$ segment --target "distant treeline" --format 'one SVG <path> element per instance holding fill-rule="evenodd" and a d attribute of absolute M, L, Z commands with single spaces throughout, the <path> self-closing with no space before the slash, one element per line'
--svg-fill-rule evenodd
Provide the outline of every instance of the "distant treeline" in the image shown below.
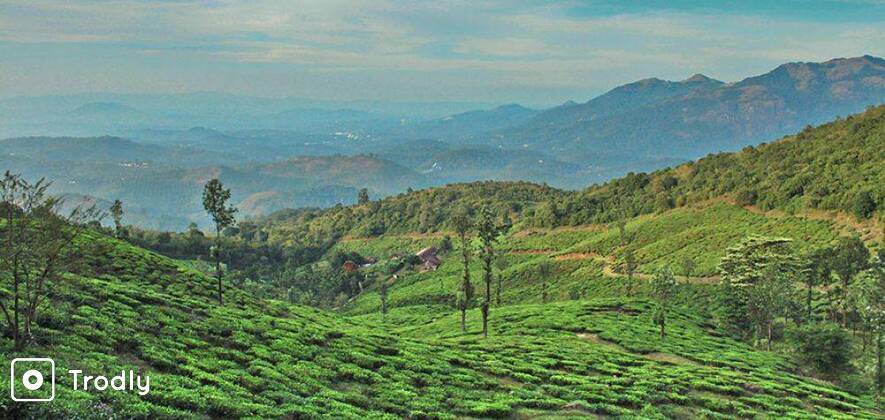
<path fill-rule="evenodd" d="M 755 206 L 764 211 L 775 209 L 791 212 L 816 209 L 848 213 L 860 219 L 876 217 L 885 206 L 885 112 L 885 106 L 878 106 L 863 113 L 814 128 L 808 127 L 800 133 L 769 144 L 746 148 L 739 152 L 712 155 L 691 163 L 650 173 L 633 174 L 575 193 L 523 182 L 479 182 L 460 184 L 403 194 L 367 204 L 321 210 L 283 210 L 257 222 L 273 241 L 312 243 L 343 235 L 374 236 L 390 232 L 422 232 L 451 230 L 451 213 L 458 207 L 478 208 L 486 204 L 492 206 L 500 218 L 509 218 L 530 227 L 557 227 L 609 222 L 719 198 L 729 199 L 740 205 Z"/>

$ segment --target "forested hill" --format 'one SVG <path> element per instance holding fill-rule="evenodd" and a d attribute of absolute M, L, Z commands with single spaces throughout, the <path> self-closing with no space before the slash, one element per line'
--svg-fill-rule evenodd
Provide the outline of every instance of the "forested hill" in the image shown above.
<path fill-rule="evenodd" d="M 650 173 L 631 174 L 604 184 L 592 186 L 581 192 L 568 192 L 524 182 L 482 182 L 452 185 L 409 193 L 362 205 L 320 210 L 290 210 L 279 212 L 259 222 L 267 227 L 272 236 L 289 239 L 348 235 L 369 236 L 392 232 L 422 232 L 449 229 L 449 215 L 461 205 L 476 208 L 484 204 L 492 206 L 500 216 L 531 226 L 548 227 L 602 223 L 715 199 L 724 199 L 763 210 L 779 209 L 788 212 L 820 210 L 851 214 L 860 219 L 879 218 L 885 208 L 885 114 L 885 106 L 878 106 L 860 114 L 812 128 L 768 144 L 746 148 L 740 152 L 711 155 L 694 162 Z"/>
<path fill-rule="evenodd" d="M 568 225 L 610 221 L 620 216 L 614 209 L 621 208 L 629 217 L 721 197 L 731 199 L 741 205 L 753 205 L 762 210 L 778 209 L 790 212 L 820 210 L 849 213 L 861 219 L 873 218 L 885 208 L 885 124 L 885 106 L 879 106 L 862 113 L 813 128 L 808 127 L 799 133 L 768 144 L 744 148 L 741 152 L 711 155 L 697 161 L 647 174 L 632 174 L 571 196 L 570 202 L 557 204 L 555 219 L 539 221 L 545 224 Z"/>
<path fill-rule="evenodd" d="M 418 191 L 412 191 L 362 205 L 344 206 L 321 210 L 311 209 L 294 209 L 284 210 L 258 220 L 258 224 L 266 227 L 274 239 L 289 241 L 305 240 L 309 242 L 325 241 L 346 235 L 357 236 L 373 236 L 387 233 L 426 232 L 450 229 L 451 216 L 456 209 L 463 207 L 474 209 L 486 204 L 493 206 L 499 214 L 506 214 L 517 219 L 526 217 L 541 203 L 566 200 L 573 194 L 547 186 L 523 182 L 497 182 L 488 181 L 465 184 L 455 184 Z"/>

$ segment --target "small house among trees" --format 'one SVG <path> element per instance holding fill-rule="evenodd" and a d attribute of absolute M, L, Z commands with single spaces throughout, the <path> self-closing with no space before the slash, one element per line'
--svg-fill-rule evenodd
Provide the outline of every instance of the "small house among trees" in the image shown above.
<path fill-rule="evenodd" d="M 359 267 L 355 262 L 348 260 L 342 266 L 342 270 L 346 273 L 355 273 L 359 271 Z"/>
<path fill-rule="evenodd" d="M 428 271 L 435 271 L 442 263 L 441 259 L 437 256 L 438 251 L 436 247 L 431 246 L 421 250 L 414 255 L 421 259 L 421 265 L 423 270 Z"/>

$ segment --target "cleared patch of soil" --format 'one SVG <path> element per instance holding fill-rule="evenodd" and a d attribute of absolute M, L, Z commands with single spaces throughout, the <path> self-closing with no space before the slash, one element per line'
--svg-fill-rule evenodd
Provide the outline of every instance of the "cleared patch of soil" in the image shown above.
<path fill-rule="evenodd" d="M 600 258 L 599 254 L 594 253 L 590 252 L 576 252 L 574 253 L 570 253 L 558 255 L 553 258 L 556 260 L 583 260 L 587 259 Z"/>
<path fill-rule="evenodd" d="M 593 333 L 577 333 L 576 336 L 594 343 L 605 346 L 612 347 L 625 352 L 629 352 L 618 344 L 614 342 L 606 340 Z"/>
<path fill-rule="evenodd" d="M 666 353 L 654 352 L 643 355 L 645 358 L 660 362 L 681 365 L 697 365 L 697 363 L 686 358 L 676 355 Z"/>
<path fill-rule="evenodd" d="M 551 253 L 554 250 L 542 249 L 519 249 L 515 250 L 508 251 L 512 254 L 525 255 L 542 255 Z"/>

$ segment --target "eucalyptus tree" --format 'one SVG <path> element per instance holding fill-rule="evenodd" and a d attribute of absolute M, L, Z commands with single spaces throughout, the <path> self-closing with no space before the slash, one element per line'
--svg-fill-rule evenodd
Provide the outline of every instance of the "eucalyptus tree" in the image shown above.
<path fill-rule="evenodd" d="M 215 243 L 211 251 L 215 261 L 217 288 L 217 296 L 219 304 L 224 304 L 223 293 L 223 272 L 221 266 L 221 255 L 222 237 L 221 232 L 226 228 L 235 224 L 235 215 L 237 211 L 235 207 L 228 204 L 231 197 L 231 193 L 229 189 L 225 189 L 221 181 L 216 178 L 211 180 L 205 185 L 203 193 L 203 205 L 205 210 L 211 217 L 215 225 L 216 234 L 214 239 Z"/>
<path fill-rule="evenodd" d="M 883 342 L 885 338 L 885 264 L 877 255 L 872 260 L 869 268 L 855 276 L 855 286 L 852 290 L 851 300 L 855 309 L 858 313 L 865 331 L 872 335 L 876 351 L 876 364 L 875 375 L 877 394 L 881 395 L 885 386 L 885 372 L 883 372 Z"/>
<path fill-rule="evenodd" d="M 851 281 L 854 275 L 866 269 L 870 258 L 870 253 L 862 241 L 857 237 L 840 237 L 833 248 L 833 252 L 831 260 L 831 267 L 833 272 L 838 276 L 839 280 L 836 296 L 837 298 L 837 311 L 841 313 L 843 326 L 848 327 L 849 313 L 853 307 L 849 301 L 850 290 L 852 285 Z"/>
<path fill-rule="evenodd" d="M 386 280 L 382 280 L 379 287 L 379 295 L 381 302 L 382 322 L 386 322 L 386 317 L 388 310 L 388 283 Z"/>
<path fill-rule="evenodd" d="M 466 313 L 469 308 L 473 298 L 474 289 L 471 283 L 469 266 L 471 253 L 470 239 L 469 235 L 473 227 L 469 208 L 462 206 L 455 210 L 452 216 L 452 224 L 459 239 L 461 250 L 461 260 L 463 268 L 462 275 L 462 279 L 456 297 L 457 306 L 461 313 L 461 328 L 462 332 L 466 332 Z"/>
<path fill-rule="evenodd" d="M 120 239 L 123 235 L 123 227 L 122 220 L 124 213 L 122 200 L 117 199 L 113 203 L 110 208 L 110 212 L 114 222 L 115 230 L 115 236 Z"/>
<path fill-rule="evenodd" d="M 488 323 L 490 308 L 492 297 L 491 286 L 494 275 L 493 270 L 493 264 L 495 257 L 495 251 L 494 247 L 501 232 L 501 228 L 496 222 L 494 214 L 488 206 L 484 206 L 480 211 L 479 218 L 477 225 L 478 234 L 480 241 L 480 255 L 483 265 L 483 278 L 485 285 L 485 296 L 483 300 L 481 309 L 482 313 L 483 323 L 482 331 L 484 336 L 488 336 Z"/>
<path fill-rule="evenodd" d="M 549 261 L 545 260 L 538 265 L 537 269 L 538 275 L 541 281 L 541 293 L 542 303 L 547 303 L 548 299 L 549 289 L 548 291 L 550 277 L 552 276 L 553 270 L 553 265 Z"/>
<path fill-rule="evenodd" d="M 660 326 L 660 337 L 663 341 L 666 335 L 665 330 L 666 319 L 672 304 L 672 301 L 676 294 L 678 284 L 676 278 L 668 266 L 657 272 L 652 281 L 652 296 L 655 302 L 654 322 Z"/>
<path fill-rule="evenodd" d="M 747 338 L 752 334 L 757 334 L 763 329 L 770 329 L 775 315 L 789 306 L 787 301 L 794 298 L 793 285 L 804 273 L 804 266 L 791 247 L 792 240 L 787 238 L 775 238 L 756 236 L 751 236 L 735 246 L 728 248 L 718 267 L 722 277 L 720 298 L 721 318 L 727 327 Z"/>

